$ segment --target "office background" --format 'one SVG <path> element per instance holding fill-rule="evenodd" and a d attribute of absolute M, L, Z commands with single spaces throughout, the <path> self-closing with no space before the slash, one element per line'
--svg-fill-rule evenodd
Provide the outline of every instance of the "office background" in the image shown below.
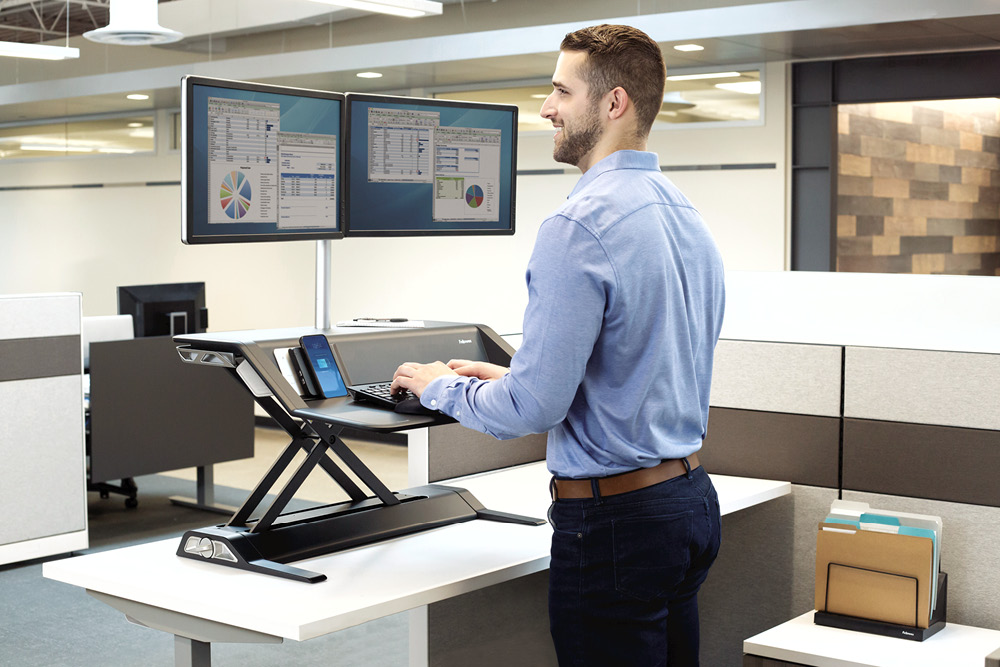
<path fill-rule="evenodd" d="M 793 165 L 814 174 L 817 164 L 794 152 L 793 93 L 816 80 L 796 80 L 792 64 L 885 55 L 995 49 L 1000 41 L 1000 6 L 975 0 L 930 1 L 664 2 L 520 1 L 448 3 L 442 17 L 412 21 L 360 16 L 317 26 L 296 25 L 247 0 L 240 21 L 262 25 L 250 35 L 207 33 L 204 25 L 223 25 L 223 2 L 177 0 L 161 4 L 161 23 L 199 35 L 187 49 L 106 47 L 71 38 L 82 54 L 78 61 L 39 63 L 16 60 L 0 69 L 0 129 L 28 121 L 124 110 L 119 99 L 136 90 L 153 93 L 145 109 L 157 117 L 155 154 L 0 161 L 0 293 L 82 291 L 85 316 L 114 313 L 115 285 L 205 280 L 213 330 L 309 325 L 313 320 L 314 244 L 309 242 L 190 247 L 180 245 L 180 152 L 170 147 L 170 126 L 179 76 L 189 73 L 334 89 L 426 95 L 488 83 L 499 87 L 524 80 L 544 83 L 550 75 L 563 32 L 608 19 L 636 24 L 664 44 L 670 73 L 760 66 L 762 121 L 655 129 L 649 142 L 669 175 L 702 211 L 718 241 L 729 271 L 780 271 L 792 267 L 793 219 L 800 212 L 792 194 Z M 501 238 L 415 239 L 351 239 L 333 242 L 333 319 L 372 314 L 482 322 L 502 333 L 518 332 L 526 297 L 523 274 L 538 225 L 569 193 L 579 174 L 551 161 L 551 131 L 522 134 L 518 148 L 517 235 Z M 772 561 L 781 566 L 749 585 L 761 594 L 757 622 L 775 624 L 808 607 L 815 520 L 840 490 L 850 497 L 946 517 L 947 566 L 957 591 L 956 622 L 995 626 L 996 554 L 992 538 L 975 527 L 995 523 L 1000 502 L 993 496 L 949 495 L 939 488 L 914 491 L 834 478 L 814 479 L 793 468 L 808 463 L 804 456 L 783 476 L 797 485 L 788 501 L 742 515 L 728 527 L 733 543 L 750 544 L 762 525 L 782 524 L 782 544 L 737 554 L 753 567 Z M 819 233 L 824 242 L 875 271 L 909 256 L 911 270 L 941 271 L 942 242 L 928 229 L 983 227 L 977 238 L 998 237 L 994 195 L 971 202 L 971 190 L 929 191 L 927 177 L 895 173 L 889 194 L 866 189 L 874 162 L 899 147 L 863 139 L 876 123 L 848 118 L 840 147 L 855 157 L 818 177 L 830 187 L 835 177 L 850 208 Z M 886 198 L 919 201 L 907 217 L 885 214 Z M 689 40 L 709 45 L 702 55 L 683 55 L 669 47 Z M 956 185 L 964 185 L 961 169 L 987 169 L 990 188 L 997 183 L 995 166 L 946 164 L 960 169 Z M 169 21 L 170 6 L 190 11 L 189 28 Z M 384 70 L 385 78 L 375 84 L 355 78 L 357 70 Z M 967 254 L 995 255 L 995 241 L 977 241 Z M 735 575 L 717 586 L 718 609 L 725 609 L 727 584 L 742 581 Z M 807 203 L 830 218 L 832 203 L 821 196 Z M 896 246 L 890 238 L 919 236 L 935 239 Z M 978 394 L 996 397 L 996 381 L 988 380 Z M 981 421 L 969 418 L 957 427 L 982 430 Z M 363 290 L 350 278 L 361 271 L 367 276 Z M 913 256 L 932 256 L 926 265 L 913 265 Z M 979 153 L 990 153 L 991 140 L 983 138 Z M 976 467 L 976 457 L 962 460 L 963 469 Z M 807 373 L 799 380 L 815 389 L 815 380 Z M 993 424 L 984 451 L 996 443 Z M 748 411 L 755 406 L 736 404 L 721 407 Z M 976 204 L 992 205 L 992 220 Z M 840 475 L 837 461 L 823 474 Z M 936 195 L 949 205 L 928 204 Z M 412 257 L 428 260 L 412 269 Z"/>

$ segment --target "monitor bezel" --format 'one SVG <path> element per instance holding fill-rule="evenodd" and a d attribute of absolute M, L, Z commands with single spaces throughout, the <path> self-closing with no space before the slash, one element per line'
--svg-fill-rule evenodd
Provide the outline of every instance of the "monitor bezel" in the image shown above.
<path fill-rule="evenodd" d="M 342 212 L 342 226 L 346 237 L 381 237 L 462 236 L 507 236 L 515 234 L 516 222 L 516 189 L 518 126 L 518 107 L 513 105 L 403 96 L 348 92 L 346 96 L 344 117 L 345 127 L 344 171 L 345 175 L 344 182 L 349 184 L 352 177 L 350 159 L 352 147 L 351 118 L 353 101 L 364 102 L 379 102 L 401 104 L 424 104 L 429 103 L 439 106 L 498 110 L 512 113 L 512 139 L 510 175 L 511 188 L 510 197 L 510 228 L 481 230 L 469 229 L 459 230 L 354 230 L 351 226 L 350 206 L 345 197 Z"/>
<path fill-rule="evenodd" d="M 181 136 L 183 140 L 181 154 L 182 242 L 187 245 L 226 243 L 323 240 L 344 238 L 346 205 L 343 198 L 344 194 L 346 143 L 346 96 L 342 93 L 193 75 L 185 75 L 181 82 Z M 338 227 L 336 231 L 319 231 L 248 234 L 196 234 L 192 224 L 195 214 L 192 193 L 195 187 L 193 170 L 189 162 L 193 153 L 194 131 L 190 120 L 193 116 L 193 86 L 207 86 L 286 95 L 294 95 L 339 101 L 341 107 L 339 135 L 340 173 L 337 179 Z"/>

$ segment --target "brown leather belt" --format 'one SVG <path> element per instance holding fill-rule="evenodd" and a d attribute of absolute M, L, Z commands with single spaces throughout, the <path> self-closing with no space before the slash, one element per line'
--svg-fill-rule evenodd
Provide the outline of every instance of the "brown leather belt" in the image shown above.
<path fill-rule="evenodd" d="M 611 496 L 641 489 L 687 474 L 684 459 L 670 459 L 650 468 L 642 468 L 625 473 L 597 479 L 599 489 L 601 496 Z M 573 480 L 553 479 L 553 499 L 581 499 L 593 497 L 591 479 L 579 479 Z M 685 458 L 692 471 L 700 465 L 696 453 Z"/>

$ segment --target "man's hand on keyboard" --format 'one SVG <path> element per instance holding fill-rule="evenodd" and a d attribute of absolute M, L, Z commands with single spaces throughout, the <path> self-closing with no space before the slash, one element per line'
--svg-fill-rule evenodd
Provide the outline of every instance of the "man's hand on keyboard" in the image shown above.
<path fill-rule="evenodd" d="M 457 373 L 442 362 L 438 361 L 430 364 L 421 364 L 413 362 L 407 362 L 396 369 L 390 389 L 394 395 L 401 389 L 406 389 L 419 397 L 430 382 L 438 377 L 445 375 L 457 375 Z"/>
<path fill-rule="evenodd" d="M 461 359 L 453 359 L 446 364 L 459 375 L 478 378 L 484 380 L 495 380 L 501 378 L 509 372 L 509 368 L 485 362 L 477 362 Z"/>

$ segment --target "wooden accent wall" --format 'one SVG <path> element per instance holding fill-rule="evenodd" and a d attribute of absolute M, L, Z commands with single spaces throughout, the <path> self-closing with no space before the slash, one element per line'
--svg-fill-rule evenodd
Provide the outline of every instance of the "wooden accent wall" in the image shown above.
<path fill-rule="evenodd" d="M 838 106 L 837 271 L 861 272 L 984 275 L 1000 275 L 1000 103 L 993 101 L 992 107 L 977 99 L 945 103 L 897 102 Z"/>

